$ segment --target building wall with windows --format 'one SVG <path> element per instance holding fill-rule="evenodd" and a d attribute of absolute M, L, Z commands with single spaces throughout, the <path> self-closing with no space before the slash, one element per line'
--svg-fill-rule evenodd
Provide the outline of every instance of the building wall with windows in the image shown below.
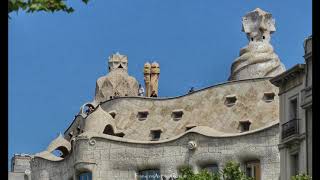
<path fill-rule="evenodd" d="M 28 154 L 14 154 L 14 155 L 11 160 L 11 170 L 8 174 L 8 179 L 11 180 L 30 180 L 31 172 L 30 161 L 32 158 L 32 156 Z"/>
<path fill-rule="evenodd" d="M 272 85 L 269 81 L 270 78 L 257 78 L 223 83 L 199 90 L 183 96 L 167 98 L 122 97 L 104 102 L 99 105 L 94 112 L 88 115 L 79 116 L 74 120 L 74 124 L 80 123 L 80 129 L 86 131 L 90 131 L 102 133 L 107 125 L 111 125 L 113 129 L 114 133 L 123 133 L 123 137 L 129 139 L 150 141 L 152 137 L 151 131 L 155 132 L 160 131 L 161 135 L 158 139 L 167 139 L 183 133 L 191 126 L 205 126 L 213 129 L 218 133 L 236 133 L 248 130 L 254 130 L 264 126 L 273 121 L 278 119 L 279 113 L 278 109 L 279 105 L 279 100 L 277 95 L 268 100 L 264 99 L 265 93 L 271 93 L 275 96 L 278 92 L 278 88 Z M 71 139 L 70 132 L 74 135 L 77 130 L 78 126 L 72 125 L 65 133 L 65 137 Z M 236 98 L 235 102 L 231 105 L 226 103 L 230 96 Z M 111 117 L 110 112 L 116 113 L 114 117 Z M 244 124 L 247 128 L 243 129 Z"/>
<path fill-rule="evenodd" d="M 312 38 L 308 37 L 304 43 L 306 64 L 298 64 L 285 72 L 271 79 L 272 83 L 279 87 L 280 115 L 280 144 L 279 144 L 281 168 L 281 179 L 285 180 L 290 179 L 291 176 L 301 173 L 307 173 L 312 176 L 312 89 L 312 79 L 311 75 L 312 67 L 312 53 L 311 49 Z"/>
<path fill-rule="evenodd" d="M 40 157 L 35 157 L 32 161 L 32 179 L 42 179 L 61 180 L 78 179 L 77 175 L 86 172 L 92 172 L 92 179 L 99 180 L 117 179 L 136 180 L 149 175 L 165 177 L 167 179 L 178 176 L 178 169 L 183 166 L 187 165 L 191 165 L 196 172 L 203 168 L 216 164 L 218 169 L 222 169 L 225 163 L 230 160 L 234 160 L 240 162 L 243 168 L 255 166 L 260 168 L 261 179 L 267 179 L 271 180 L 279 178 L 279 160 L 278 146 L 279 133 L 278 122 L 274 122 L 266 127 L 249 132 L 239 133 L 231 135 L 212 136 L 206 129 L 197 127 L 191 130 L 171 139 L 151 142 L 131 140 L 113 136 L 95 133 L 85 132 L 80 135 L 74 140 L 71 155 L 60 161 L 49 161 Z M 191 148 L 188 144 L 192 141 L 196 145 Z"/>

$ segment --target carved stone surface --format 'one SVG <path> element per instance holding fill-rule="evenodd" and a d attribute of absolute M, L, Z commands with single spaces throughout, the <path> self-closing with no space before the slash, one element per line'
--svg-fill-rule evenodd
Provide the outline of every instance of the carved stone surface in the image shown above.
<path fill-rule="evenodd" d="M 273 50 L 273 48 L 270 42 L 270 34 L 276 31 L 275 26 L 275 22 L 271 14 L 258 8 L 253 11 L 249 13 L 242 18 L 242 29 L 247 35 L 249 41 L 248 45 L 240 50 L 240 56 L 233 63 L 231 69 L 231 74 L 228 80 L 237 80 L 254 78 L 265 77 L 272 77 L 277 75 L 285 71 L 285 67 L 280 61 L 280 60 Z"/>
<path fill-rule="evenodd" d="M 151 92 L 155 91 L 155 92 L 158 96 L 158 84 L 160 72 L 160 67 L 158 63 L 157 62 L 153 62 L 151 65 L 151 85 L 150 83 Z"/>
<path fill-rule="evenodd" d="M 153 62 L 151 65 L 148 61 L 144 66 L 144 79 L 146 91 L 146 97 L 150 97 L 151 94 L 154 90 L 157 95 L 158 95 L 158 83 L 160 72 L 160 67 L 158 63 L 157 62 Z"/>
<path fill-rule="evenodd" d="M 197 145 L 195 141 L 189 141 L 187 146 L 189 150 L 193 150 L 196 149 Z"/>
<path fill-rule="evenodd" d="M 116 96 L 137 96 L 138 94 L 138 84 L 137 80 L 133 77 L 128 75 L 127 68 L 128 63 L 127 56 L 122 55 L 118 53 L 117 53 L 109 57 L 109 70 L 110 72 L 105 76 L 101 77 L 97 80 L 96 85 L 95 102 L 97 103 L 105 101 L 115 97 Z"/>
<path fill-rule="evenodd" d="M 56 162 L 49 161 L 45 159 L 36 157 L 31 163 L 32 175 L 32 179 L 41 179 L 43 169 L 47 171 L 46 178 L 53 180 L 71 180 L 80 168 L 92 172 L 92 179 L 99 180 L 134 180 L 140 169 L 160 168 L 161 176 L 168 177 L 178 177 L 178 169 L 183 165 L 190 165 L 192 168 L 200 170 L 202 166 L 212 162 L 219 164 L 219 169 L 222 169 L 226 162 L 230 160 L 234 160 L 240 162 L 244 162 L 255 159 L 260 161 L 261 167 L 261 179 L 266 180 L 278 180 L 280 168 L 279 165 L 280 159 L 278 151 L 279 128 L 277 124 L 257 132 L 233 137 L 216 137 L 204 136 L 200 134 L 189 133 L 177 139 L 164 142 L 154 142 L 146 143 L 133 141 L 129 143 L 129 140 L 101 134 L 91 133 L 85 133 L 80 135 L 75 142 L 73 154 L 60 161 Z M 190 151 L 186 145 L 191 139 L 195 139 L 197 146 L 196 150 Z M 88 141 L 94 138 L 96 142 L 94 146 L 89 146 Z"/>
<path fill-rule="evenodd" d="M 145 62 L 144 69 L 144 78 L 146 93 L 146 97 L 150 97 L 151 93 L 150 85 L 151 79 L 151 65 L 148 61 L 146 64 Z"/>

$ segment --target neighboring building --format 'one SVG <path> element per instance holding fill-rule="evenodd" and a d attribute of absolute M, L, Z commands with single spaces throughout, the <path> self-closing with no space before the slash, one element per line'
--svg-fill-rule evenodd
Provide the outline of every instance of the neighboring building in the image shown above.
<path fill-rule="evenodd" d="M 275 85 L 279 87 L 280 109 L 280 142 L 279 146 L 281 166 L 281 179 L 285 180 L 290 179 L 290 177 L 299 173 L 307 173 L 312 176 L 312 37 L 310 37 L 304 41 L 305 56 L 304 54 L 306 64 L 299 64 L 272 79 L 271 82 Z"/>
<path fill-rule="evenodd" d="M 127 68 L 128 61 L 127 57 L 118 53 L 113 55 L 109 59 L 109 74 L 97 80 L 96 95 L 93 102 L 84 104 L 75 118 L 65 132 L 50 143 L 46 150 L 32 156 L 30 163 L 32 180 L 81 180 L 85 179 L 106 180 L 171 179 L 178 176 L 178 168 L 187 165 L 193 166 L 194 171 L 205 169 L 215 172 L 223 168 L 226 162 L 230 160 L 238 161 L 247 174 L 257 180 L 278 180 L 280 175 L 280 156 L 278 148 L 279 140 L 279 107 L 278 88 L 270 83 L 271 78 L 285 71 L 284 67 L 275 53 L 270 43 L 271 33 L 275 31 L 275 24 L 270 13 L 265 12 L 258 8 L 243 17 L 243 31 L 248 35 L 249 45 L 240 50 L 240 56 L 232 65 L 229 81 L 202 89 L 178 97 L 162 98 L 149 97 L 150 91 L 154 91 L 158 96 L 158 82 L 160 71 L 159 63 L 145 63 L 144 68 L 144 75 L 146 87 L 147 97 L 138 96 L 138 83 L 135 78 L 128 75 Z M 60 151 L 62 155 L 55 155 L 53 151 Z M 90 107 L 86 112 L 85 107 Z"/>
<path fill-rule="evenodd" d="M 27 154 L 14 154 L 14 155 L 11 160 L 11 170 L 8 175 L 9 179 L 12 180 L 30 180 L 31 172 L 30 163 L 32 156 L 31 156 Z"/>

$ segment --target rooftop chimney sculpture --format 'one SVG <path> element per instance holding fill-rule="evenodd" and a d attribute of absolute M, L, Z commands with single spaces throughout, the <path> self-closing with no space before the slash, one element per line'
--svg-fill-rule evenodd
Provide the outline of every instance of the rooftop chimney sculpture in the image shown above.
<path fill-rule="evenodd" d="M 240 56 L 233 63 L 231 69 L 231 74 L 228 80 L 236 80 L 256 78 L 265 77 L 272 77 L 277 75 L 285 71 L 285 67 L 280 61 L 280 60 L 273 50 L 273 48 L 270 42 L 271 34 L 276 31 L 275 22 L 271 14 L 260 9 L 256 8 L 255 10 L 245 15 L 242 19 L 242 29 L 247 35 L 249 41 L 248 45 L 240 50 Z"/>

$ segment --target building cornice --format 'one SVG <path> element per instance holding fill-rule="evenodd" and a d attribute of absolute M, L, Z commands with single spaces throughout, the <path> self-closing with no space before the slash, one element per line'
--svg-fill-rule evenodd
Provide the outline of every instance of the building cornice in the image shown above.
<path fill-rule="evenodd" d="M 277 76 L 271 79 L 270 80 L 271 83 L 278 87 L 279 87 L 286 82 L 297 77 L 299 75 L 304 72 L 305 64 L 298 64 L 293 67 Z"/>

